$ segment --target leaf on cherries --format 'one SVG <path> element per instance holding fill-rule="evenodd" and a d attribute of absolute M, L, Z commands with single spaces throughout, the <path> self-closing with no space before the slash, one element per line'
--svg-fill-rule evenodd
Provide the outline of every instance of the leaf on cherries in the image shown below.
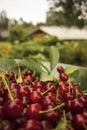
<path fill-rule="evenodd" d="M 79 72 L 79 68 L 77 67 L 72 66 L 74 67 L 71 66 L 69 66 L 65 68 L 65 73 L 69 75 L 71 77 L 73 77 L 78 76 Z"/>
<path fill-rule="evenodd" d="M 49 53 L 50 63 L 50 69 L 53 70 L 57 64 L 59 60 L 60 56 L 59 52 L 57 47 L 53 46 L 52 45 L 49 49 Z"/>
<path fill-rule="evenodd" d="M 63 118 L 60 120 L 59 120 L 57 125 L 55 129 L 53 130 L 66 130 L 67 126 L 67 121 Z"/>
<path fill-rule="evenodd" d="M 47 81 L 53 81 L 54 80 L 54 76 L 50 74 L 45 73 L 41 73 L 40 77 L 41 81 L 44 81 L 42 82 Z"/>

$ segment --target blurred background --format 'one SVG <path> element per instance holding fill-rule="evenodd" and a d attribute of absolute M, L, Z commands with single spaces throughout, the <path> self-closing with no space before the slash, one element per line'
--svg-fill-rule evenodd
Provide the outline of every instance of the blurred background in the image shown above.
<path fill-rule="evenodd" d="M 80 70 L 84 70 L 85 74 L 83 74 L 86 82 L 87 75 L 85 69 L 86 71 L 87 65 L 87 1 L 85 0 L 31 0 L 0 0 L 0 58 L 11 59 L 20 59 L 30 57 L 41 60 L 42 61 L 49 61 L 49 47 L 54 46 L 57 48 L 59 56 L 58 62 L 61 63 L 69 65 L 74 65 L 80 67 Z"/>

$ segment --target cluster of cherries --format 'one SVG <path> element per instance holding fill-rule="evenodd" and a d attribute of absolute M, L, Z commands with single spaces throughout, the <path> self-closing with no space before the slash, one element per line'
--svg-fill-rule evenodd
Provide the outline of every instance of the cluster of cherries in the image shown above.
<path fill-rule="evenodd" d="M 55 80 L 51 81 L 46 81 L 44 82 L 40 80 L 40 78 L 34 75 L 33 71 L 29 70 L 28 70 L 24 73 L 19 74 L 15 74 L 12 72 L 5 72 L 0 78 L 0 130 L 57 130 L 57 127 L 61 121 L 65 120 L 66 124 L 65 125 L 65 130 L 87 130 L 87 97 L 82 91 L 78 89 L 78 85 L 70 81 L 70 77 L 64 72 L 64 68 L 62 66 L 58 66 L 57 69 L 58 74 L 59 72 L 59 78 Z"/>

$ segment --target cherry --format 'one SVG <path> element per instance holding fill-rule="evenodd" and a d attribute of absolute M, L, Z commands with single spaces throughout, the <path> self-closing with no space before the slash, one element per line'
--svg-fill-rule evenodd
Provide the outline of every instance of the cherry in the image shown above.
<path fill-rule="evenodd" d="M 28 70 L 25 72 L 25 76 L 29 75 L 33 75 L 33 71 L 32 70 Z"/>
<path fill-rule="evenodd" d="M 15 118 L 20 117 L 23 111 L 23 107 L 24 109 L 23 104 L 19 99 L 14 99 L 13 101 L 9 101 L 5 102 L 4 107 L 4 111 L 7 117 Z"/>
<path fill-rule="evenodd" d="M 71 100 L 68 100 L 65 104 L 65 109 L 68 113 L 69 110 L 70 112 L 72 108 L 71 107 Z"/>
<path fill-rule="evenodd" d="M 42 106 L 38 103 L 34 103 L 34 104 L 29 105 L 27 109 L 27 115 L 29 119 L 35 119 L 40 120 L 42 118 L 42 114 L 38 114 L 40 113 L 38 112 L 43 110 Z"/>
<path fill-rule="evenodd" d="M 52 91 L 54 91 L 52 92 L 56 91 L 57 87 L 53 81 L 47 81 L 45 85 L 44 86 L 45 92 L 47 90 Z"/>
<path fill-rule="evenodd" d="M 64 96 L 64 101 L 67 102 L 70 100 L 74 99 L 74 96 L 71 94 L 67 92 L 66 94 L 65 92 L 63 98 Z"/>
<path fill-rule="evenodd" d="M 0 119 L 3 119 L 5 116 L 3 110 L 3 106 L 0 105 Z"/>
<path fill-rule="evenodd" d="M 63 84 L 59 86 L 59 88 L 61 91 L 61 93 L 68 93 L 69 91 L 69 89 L 67 85 L 65 84 Z"/>
<path fill-rule="evenodd" d="M 31 103 L 40 103 L 42 99 L 42 97 L 40 93 L 36 91 L 32 91 L 34 92 L 30 93 L 29 98 Z"/>
<path fill-rule="evenodd" d="M 68 75 L 65 73 L 61 73 L 60 76 L 60 80 L 64 82 L 66 82 L 68 79 Z"/>
<path fill-rule="evenodd" d="M 41 123 L 43 127 L 43 130 L 52 130 L 53 128 L 53 126 L 51 122 L 47 120 L 42 120 Z"/>
<path fill-rule="evenodd" d="M 20 89 L 20 85 L 16 83 L 11 83 L 10 88 L 13 89 L 19 90 Z"/>
<path fill-rule="evenodd" d="M 20 96 L 24 97 L 22 96 L 28 96 L 29 95 L 29 91 L 28 87 L 22 86 L 21 85 L 19 92 Z"/>
<path fill-rule="evenodd" d="M 53 111 L 45 113 L 44 115 L 46 120 L 48 120 L 52 122 L 54 122 L 58 121 L 61 117 L 61 112 L 58 110 L 53 110 Z"/>
<path fill-rule="evenodd" d="M 57 70 L 59 73 L 63 73 L 64 72 L 64 68 L 62 66 L 58 66 L 57 69 Z"/>
<path fill-rule="evenodd" d="M 51 92 L 51 91 L 47 93 L 46 92 L 45 97 L 47 96 L 53 100 L 51 101 L 54 101 L 55 103 L 56 99 L 56 93 L 55 92 Z"/>
<path fill-rule="evenodd" d="M 75 116 L 73 120 L 73 126 L 74 126 L 76 130 L 85 130 L 84 125 L 85 123 L 87 126 L 87 120 L 85 120 L 85 118 L 83 114 L 79 114 L 75 115 Z"/>
<path fill-rule="evenodd" d="M 25 106 L 26 107 L 30 102 L 29 98 L 26 96 L 24 96 L 21 98 L 22 102 Z"/>
<path fill-rule="evenodd" d="M 41 103 L 44 108 L 45 108 L 49 105 L 50 105 L 54 106 L 55 104 L 55 102 L 54 102 L 52 97 L 48 96 L 44 96 L 42 100 L 42 103 Z"/>
<path fill-rule="evenodd" d="M 71 101 L 71 111 L 74 113 L 79 113 L 83 111 L 84 107 L 83 103 L 78 100 L 80 99 L 76 98 L 72 100 Z"/>
<path fill-rule="evenodd" d="M 42 87 L 43 87 L 44 83 L 41 81 L 37 81 L 34 86 L 36 89 Z"/>
<path fill-rule="evenodd" d="M 29 119 L 31 120 L 27 120 L 23 125 L 24 130 L 43 130 L 43 129 L 42 125 L 40 121 L 33 119 Z"/>

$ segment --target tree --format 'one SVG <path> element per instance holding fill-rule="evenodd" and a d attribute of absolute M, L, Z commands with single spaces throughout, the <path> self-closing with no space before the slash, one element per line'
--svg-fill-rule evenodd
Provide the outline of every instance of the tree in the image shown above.
<path fill-rule="evenodd" d="M 10 33 L 9 39 L 12 43 L 17 42 L 19 43 L 25 41 L 27 32 L 26 28 L 25 28 L 21 25 L 16 25 L 12 27 L 11 27 L 9 31 Z"/>
<path fill-rule="evenodd" d="M 54 25 L 63 25 L 70 26 L 74 25 L 75 26 L 82 27 L 87 24 L 87 10 L 86 5 L 87 7 L 87 1 L 85 0 L 48 0 L 48 1 L 50 4 L 50 8 L 48 12 L 47 13 L 47 24 Z"/>
<path fill-rule="evenodd" d="M 5 11 L 1 11 L 0 14 L 0 30 L 4 30 L 5 28 L 5 31 L 8 27 L 9 19 L 8 21 L 7 15 Z"/>

